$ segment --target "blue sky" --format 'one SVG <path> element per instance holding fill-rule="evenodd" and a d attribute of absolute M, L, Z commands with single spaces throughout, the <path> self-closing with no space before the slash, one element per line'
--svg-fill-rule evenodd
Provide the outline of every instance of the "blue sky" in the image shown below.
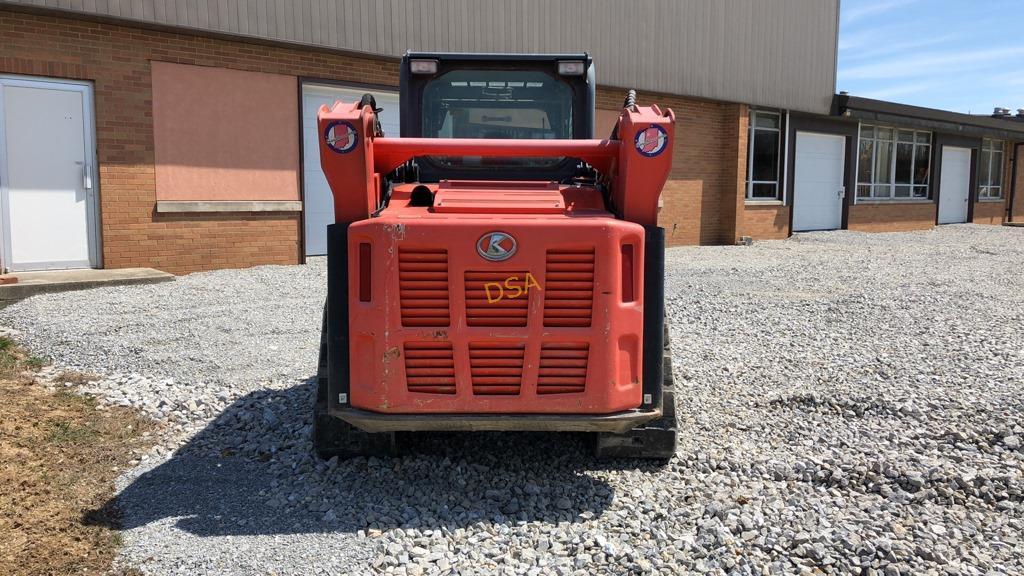
<path fill-rule="evenodd" d="M 1024 0 L 841 0 L 837 91 L 849 91 L 852 95 L 961 112 L 990 113 L 995 106 L 1024 109 Z"/>

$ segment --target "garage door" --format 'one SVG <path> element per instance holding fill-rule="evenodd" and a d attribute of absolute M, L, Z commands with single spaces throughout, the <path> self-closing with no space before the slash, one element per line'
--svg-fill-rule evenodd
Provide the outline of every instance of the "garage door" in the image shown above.
<path fill-rule="evenodd" d="M 349 102 L 358 101 L 367 91 L 374 95 L 379 108 L 383 108 L 380 118 L 384 135 L 397 137 L 399 133 L 399 122 L 398 93 L 377 90 L 340 88 L 331 86 L 303 84 L 303 163 L 305 242 L 305 251 L 307 256 L 326 254 L 326 227 L 334 222 L 333 197 L 320 166 L 316 115 L 321 105 L 332 106 L 337 99 Z"/>
<path fill-rule="evenodd" d="M 970 183 L 971 149 L 945 146 L 942 150 L 941 172 L 940 176 L 938 224 L 967 223 Z"/>
<path fill-rule="evenodd" d="M 796 146 L 793 209 L 793 231 L 832 230 L 841 228 L 843 199 L 845 195 L 843 179 L 845 162 L 845 137 L 832 135 L 798 132 L 796 138 Z"/>
<path fill-rule="evenodd" d="M 15 271 L 90 267 L 98 265 L 95 180 L 92 122 L 91 86 L 82 83 L 6 77 L 0 79 L 0 196 L 4 267 Z"/>

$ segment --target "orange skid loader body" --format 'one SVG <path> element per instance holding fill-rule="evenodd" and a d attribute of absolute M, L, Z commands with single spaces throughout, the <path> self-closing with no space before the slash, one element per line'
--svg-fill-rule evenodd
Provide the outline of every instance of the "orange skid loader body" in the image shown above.
<path fill-rule="evenodd" d="M 620 115 L 614 140 L 540 140 L 376 137 L 372 107 L 340 102 L 318 112 L 321 164 L 333 194 L 336 223 L 329 229 L 329 291 L 326 318 L 329 376 L 327 406 L 331 415 L 369 433 L 414 430 L 580 430 L 622 432 L 662 415 L 663 232 L 656 226 L 659 197 L 671 167 L 675 115 L 654 106 L 626 108 Z M 408 160 L 421 157 L 576 158 L 596 169 L 605 193 L 593 182 L 444 180 L 434 183 L 398 183 L 386 193 L 381 180 Z M 654 285 L 648 255 L 657 250 Z M 651 336 L 652 318 L 657 319 L 657 335 Z"/>

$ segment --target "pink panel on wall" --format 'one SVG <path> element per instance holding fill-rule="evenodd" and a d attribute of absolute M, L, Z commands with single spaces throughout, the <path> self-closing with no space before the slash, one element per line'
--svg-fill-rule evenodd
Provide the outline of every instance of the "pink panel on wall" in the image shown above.
<path fill-rule="evenodd" d="M 156 197 L 160 200 L 299 200 L 299 131 L 297 81 L 293 76 L 241 71 L 224 68 L 184 65 L 152 61 L 153 120 L 156 172 Z"/>
<path fill-rule="evenodd" d="M 614 110 L 596 109 L 594 138 L 601 139 L 605 139 L 609 137 L 618 120 L 621 110 Z"/>

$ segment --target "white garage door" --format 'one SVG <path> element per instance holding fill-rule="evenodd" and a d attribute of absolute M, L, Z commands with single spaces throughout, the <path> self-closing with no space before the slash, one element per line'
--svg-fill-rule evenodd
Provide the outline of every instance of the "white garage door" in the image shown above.
<path fill-rule="evenodd" d="M 319 153 L 319 143 L 316 116 L 321 105 L 332 106 L 337 99 L 349 102 L 357 101 L 367 92 L 374 94 L 378 108 L 384 108 L 379 117 L 386 137 L 399 137 L 399 93 L 368 89 L 354 89 L 320 85 L 303 84 L 303 160 L 305 251 L 307 256 L 326 254 L 326 227 L 334 222 L 333 198 L 320 164 Z"/>
<path fill-rule="evenodd" d="M 844 197 L 845 137 L 832 135 L 798 132 L 796 138 L 796 147 L 793 206 L 793 232 L 840 229 L 842 221 L 842 206 Z"/>
<path fill-rule="evenodd" d="M 964 223 L 967 221 L 968 211 L 970 181 L 971 149 L 945 146 L 942 150 L 942 156 L 939 193 L 939 203 L 938 224 Z"/>

